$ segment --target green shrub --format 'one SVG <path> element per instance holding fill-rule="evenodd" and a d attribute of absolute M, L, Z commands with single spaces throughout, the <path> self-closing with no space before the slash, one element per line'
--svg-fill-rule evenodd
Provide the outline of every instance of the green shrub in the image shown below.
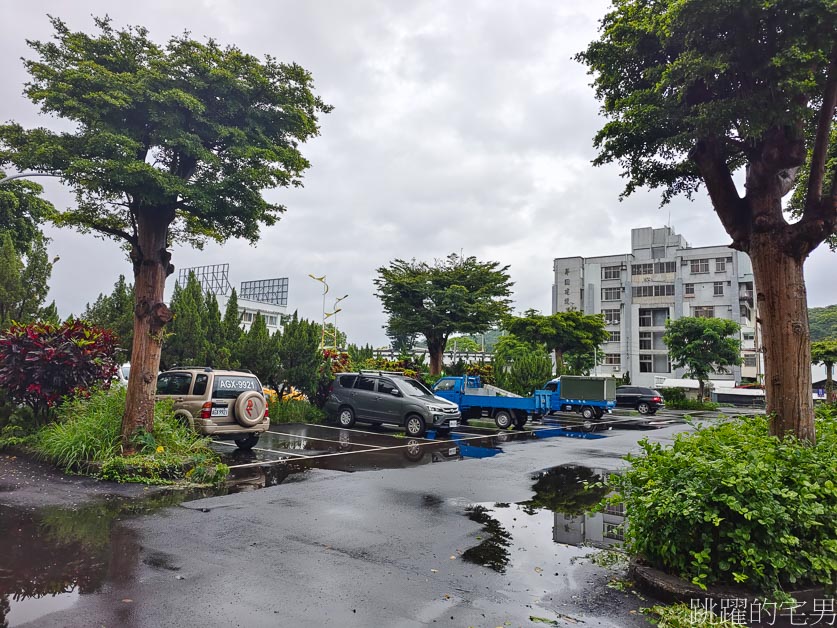
<path fill-rule="evenodd" d="M 271 424 L 294 423 L 321 423 L 325 417 L 325 413 L 319 408 L 305 400 L 290 399 L 286 398 L 282 401 L 276 400 L 269 400 L 269 414 Z"/>
<path fill-rule="evenodd" d="M 680 388 L 659 388 L 658 391 L 662 395 L 664 399 L 666 404 L 668 405 L 672 402 L 680 402 L 686 400 L 686 395 L 684 390 Z"/>
<path fill-rule="evenodd" d="M 666 409 L 692 410 L 699 411 L 708 411 L 717 410 L 720 406 L 720 404 L 713 402 L 693 400 L 694 399 L 670 400 L 667 396 L 663 395 Z"/>
<path fill-rule="evenodd" d="M 681 576 L 702 587 L 713 584 L 740 584 L 770 596 L 786 589 L 810 585 L 831 585 L 837 569 L 837 413 L 818 410 L 817 446 L 808 446 L 791 437 L 781 440 L 769 435 L 766 417 L 744 417 L 677 436 L 672 446 L 642 440 L 643 456 L 627 456 L 630 466 L 622 475 L 610 475 L 609 484 L 619 493 L 608 501 L 624 501 L 631 521 L 626 531 L 626 550 L 656 567 Z"/>
<path fill-rule="evenodd" d="M 185 477 L 200 483 L 222 481 L 228 472 L 226 465 L 221 465 L 219 455 L 209 448 L 209 439 L 200 436 L 172 416 L 172 402 L 168 400 L 155 404 L 154 429 L 152 433 L 139 432 L 134 441 L 140 451 L 134 456 L 121 456 L 121 423 L 125 405 L 126 390 L 123 386 L 106 391 L 96 391 L 88 398 L 76 398 L 63 403 L 58 410 L 58 421 L 42 429 L 37 435 L 33 448 L 39 456 L 67 470 L 98 469 L 96 475 L 109 480 L 135 482 L 164 483 Z"/>
<path fill-rule="evenodd" d="M 694 609 L 685 604 L 681 603 L 668 606 L 658 605 L 640 610 L 648 618 L 651 623 L 662 628 L 733 628 L 743 624 L 733 622 L 718 616 L 710 610 Z"/>

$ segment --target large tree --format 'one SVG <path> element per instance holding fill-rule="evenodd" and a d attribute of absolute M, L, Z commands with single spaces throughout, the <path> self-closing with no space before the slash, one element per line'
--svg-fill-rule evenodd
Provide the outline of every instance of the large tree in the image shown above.
<path fill-rule="evenodd" d="M 36 57 L 24 63 L 31 77 L 24 93 L 46 113 L 72 122 L 72 131 L 54 132 L 44 128 L 26 130 L 16 123 L 0 127 L 0 162 L 60 177 L 76 194 L 76 208 L 60 213 L 56 222 L 124 242 L 129 248 L 134 270 L 135 302 L 134 346 L 123 427 L 123 446 L 132 451 L 132 435 L 139 427 L 151 432 L 155 386 L 164 329 L 172 315 L 163 301 L 165 279 L 173 270 L 169 248 L 174 243 L 200 244 L 208 238 L 221 242 L 233 236 L 257 241 L 261 225 L 274 224 L 285 207 L 265 200 L 261 191 L 278 186 L 299 186 L 308 164 L 298 146 L 318 133 L 318 115 L 330 109 L 312 90 L 311 75 L 298 65 L 253 57 L 233 46 L 223 47 L 213 40 L 196 41 L 186 33 L 159 45 L 151 40 L 146 29 L 139 27 L 116 29 L 107 18 L 95 20 L 97 33 L 72 32 L 60 19 L 52 18 L 54 40 L 28 42 Z"/>
<path fill-rule="evenodd" d="M 571 364 L 573 372 L 579 374 L 595 364 L 595 355 L 599 347 L 608 337 L 603 317 L 599 314 L 590 315 L 574 310 L 547 315 L 542 315 L 531 309 L 520 317 L 509 317 L 504 320 L 504 326 L 507 331 L 530 343 L 538 343 L 544 345 L 547 350 L 554 353 L 557 372 L 558 376 L 567 372 L 566 361 Z"/>
<path fill-rule="evenodd" d="M 52 263 L 49 259 L 46 248 L 46 239 L 38 231 L 24 247 L 23 253 L 19 252 L 12 235 L 9 231 L 0 230 L 0 328 L 6 327 L 12 321 L 26 323 L 42 317 L 45 313 L 43 306 L 49 289 L 48 284 L 52 269 Z"/>
<path fill-rule="evenodd" d="M 430 375 L 441 374 L 443 352 L 450 334 L 456 332 L 468 334 L 485 332 L 508 312 L 510 290 L 513 285 L 507 272 L 508 266 L 501 267 L 498 262 L 480 262 L 474 257 L 463 257 L 453 254 L 442 260 L 436 260 L 432 263 L 397 259 L 388 266 L 379 268 L 374 283 L 378 289 L 377 293 L 389 318 L 386 328 L 387 336 L 394 337 L 418 333 L 425 337 L 430 358 Z"/>
<path fill-rule="evenodd" d="M 833 376 L 833 369 L 836 362 L 837 364 L 837 340 L 831 339 L 812 343 L 811 351 L 813 364 L 823 364 L 826 368 L 826 384 L 827 402 L 832 403 L 837 402 L 837 393 L 834 389 Z"/>
<path fill-rule="evenodd" d="M 296 311 L 284 322 L 281 332 L 277 332 L 278 336 L 277 352 L 278 364 L 277 379 L 282 388 L 278 392 L 284 394 L 286 387 L 293 387 L 307 395 L 312 400 L 317 386 L 318 370 L 323 363 L 323 353 L 320 348 L 321 334 L 321 328 L 320 324 L 304 319 L 300 319 Z"/>
<path fill-rule="evenodd" d="M 0 169 L 0 231 L 4 231 L 9 233 L 18 252 L 23 254 L 34 240 L 41 236 L 40 226 L 43 222 L 53 216 L 55 210 L 51 203 L 41 198 L 43 187 L 34 182 L 23 179 L 4 181 L 7 174 Z"/>
<path fill-rule="evenodd" d="M 699 383 L 699 397 L 703 401 L 705 392 L 705 384 L 710 374 L 727 372 L 727 368 L 741 363 L 741 342 L 739 336 L 740 326 L 734 321 L 728 319 L 695 317 L 683 317 L 676 320 L 667 320 L 663 340 L 668 347 L 670 360 L 675 368 L 685 368 L 687 376 L 697 379 Z"/>
<path fill-rule="evenodd" d="M 835 108 L 837 99 L 837 4 L 834 0 L 617 0 L 601 23 L 601 37 L 577 57 L 589 67 L 608 122 L 594 139 L 600 151 L 595 164 L 619 162 L 628 181 L 625 195 L 641 187 L 662 188 L 664 203 L 680 193 L 690 196 L 704 184 L 714 208 L 732 241 L 731 247 L 748 253 L 753 264 L 765 359 L 765 386 L 772 433 L 815 441 L 811 391 L 809 331 L 803 265 L 812 250 L 834 234 L 837 223 L 837 161 L 827 159 L 834 146 Z M 799 220 L 791 223 L 783 212 L 782 198 L 795 187 L 802 169 L 805 188 Z M 740 170 L 744 184 L 742 196 L 733 175 Z"/>

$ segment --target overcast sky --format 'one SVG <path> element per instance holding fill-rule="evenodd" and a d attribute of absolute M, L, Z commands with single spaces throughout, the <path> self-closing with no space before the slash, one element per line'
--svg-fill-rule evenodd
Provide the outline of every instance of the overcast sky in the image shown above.
<path fill-rule="evenodd" d="M 0 28 L 2 119 L 33 125 L 55 125 L 21 95 L 26 76 L 19 58 L 32 56 L 24 41 L 51 37 L 47 14 L 63 18 L 72 29 L 93 30 L 91 15 L 109 14 L 117 26 L 143 24 L 159 42 L 187 29 L 196 38 L 211 37 L 259 56 L 267 54 L 300 64 L 313 73 L 317 93 L 336 108 L 322 119 L 322 135 L 302 147 L 312 164 L 302 189 L 269 191 L 265 196 L 289 206 L 280 223 L 264 230 L 258 246 L 236 240 L 200 251 L 177 247 L 172 260 L 177 268 L 229 262 L 231 282 L 289 276 L 289 309 L 319 321 L 322 309 L 321 286 L 307 274 L 325 275 L 335 297 L 348 293 L 338 323 L 352 342 L 385 345 L 384 317 L 372 283 L 376 269 L 396 258 L 430 260 L 455 252 L 510 265 L 516 310 L 533 308 L 549 313 L 553 258 L 630 252 L 630 228 L 671 224 L 694 247 L 730 242 L 704 194 L 691 203 L 681 198 L 661 210 L 656 192 L 639 192 L 623 203 L 617 199 L 623 184 L 616 167 L 592 168 L 592 137 L 603 122 L 583 67 L 570 58 L 594 38 L 609 2 L 499 1 L 338 1 L 146 0 L 139 2 L 32 0 L 5 4 Z M 130 276 L 132 270 L 118 244 L 69 231 L 49 229 L 51 254 L 61 256 L 53 271 L 51 295 L 63 316 L 80 311 L 101 292 L 109 292 L 120 273 Z M 807 264 L 809 304 L 816 307 L 837 302 L 834 254 L 821 246 Z M 46 182 L 47 198 L 63 208 L 73 200 L 56 182 Z"/>

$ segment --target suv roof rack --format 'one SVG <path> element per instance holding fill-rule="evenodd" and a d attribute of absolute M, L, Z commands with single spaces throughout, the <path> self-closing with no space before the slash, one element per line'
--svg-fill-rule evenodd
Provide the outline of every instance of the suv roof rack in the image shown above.
<path fill-rule="evenodd" d="M 362 369 L 358 371 L 359 374 L 396 375 L 404 375 L 404 371 L 392 371 L 373 369 Z"/>
<path fill-rule="evenodd" d="M 213 367 L 203 366 L 180 365 L 173 365 L 169 370 L 202 370 L 205 372 L 213 372 Z"/>

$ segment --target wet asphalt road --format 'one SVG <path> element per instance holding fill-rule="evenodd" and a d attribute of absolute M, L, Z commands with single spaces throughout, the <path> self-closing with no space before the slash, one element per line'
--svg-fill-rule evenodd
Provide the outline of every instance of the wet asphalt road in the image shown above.
<path fill-rule="evenodd" d="M 687 427 L 673 424 L 649 431 L 616 427 L 594 440 L 557 437 L 499 439 L 472 429 L 460 443 L 421 441 L 419 449 L 386 431 L 366 437 L 324 428 L 286 427 L 264 441 L 266 451 L 238 461 L 240 477 L 265 470 L 257 461 L 286 457 L 295 472 L 279 474 L 277 486 L 181 503 L 143 516 L 124 517 L 102 532 L 107 538 L 99 550 L 106 572 L 69 593 L 42 601 L 29 626 L 534 626 L 531 616 L 556 621 L 555 625 L 648 626 L 636 612 L 641 603 L 635 596 L 607 588 L 610 573 L 582 558 L 592 550 L 554 542 L 562 524 L 561 516 L 541 510 L 529 513 L 519 504 L 533 497 L 533 472 L 561 465 L 580 464 L 601 473 L 620 468 L 622 454 L 635 449 L 638 438 L 666 441 Z M 462 559 L 463 555 L 486 539 L 486 530 L 466 514 L 475 504 L 488 508 L 507 533 L 505 574 Z M 482 459 L 449 455 L 454 444 L 494 453 Z"/>

